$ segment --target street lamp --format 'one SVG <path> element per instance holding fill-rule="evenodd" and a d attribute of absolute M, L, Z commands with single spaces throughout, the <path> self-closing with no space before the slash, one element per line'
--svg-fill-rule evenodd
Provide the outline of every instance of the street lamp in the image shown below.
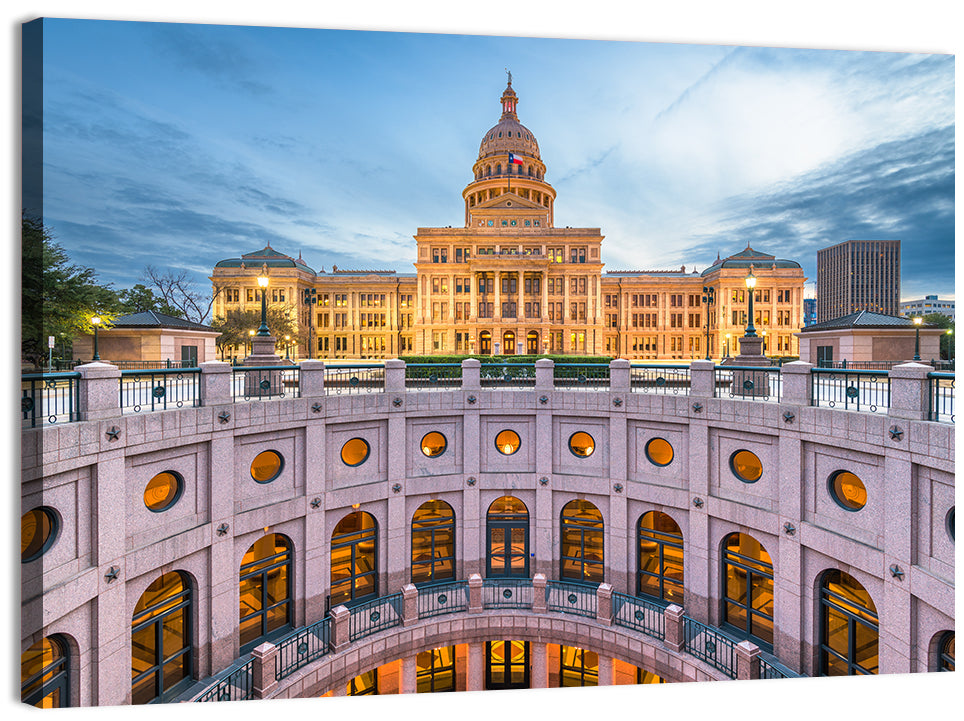
<path fill-rule="evenodd" d="M 98 348 L 98 328 L 102 321 L 100 317 L 95 315 L 90 318 L 94 328 L 93 341 L 93 361 L 99 361 L 100 359 Z"/>
<path fill-rule="evenodd" d="M 952 337 L 948 345 L 947 360 L 949 361 L 953 360 L 953 352 L 954 348 L 953 339 Z M 945 332 L 949 336 L 953 336 L 954 331 L 951 327 Z"/>
<path fill-rule="evenodd" d="M 285 359 L 290 361 L 289 352 L 290 340 L 291 336 L 287 334 L 285 336 L 285 344 L 286 354 Z"/>
<path fill-rule="evenodd" d="M 710 335 L 710 306 L 714 303 L 715 293 L 715 289 L 708 286 L 703 286 L 703 301 L 706 305 L 706 313 L 707 317 L 706 324 L 706 353 L 705 360 L 710 360 L 710 343 L 709 339 Z"/>
<path fill-rule="evenodd" d="M 915 352 L 913 360 L 918 361 L 920 360 L 919 345 L 919 341 L 920 337 L 919 333 L 922 322 L 922 317 L 917 316 L 913 318 L 913 322 L 915 326 Z"/>
<path fill-rule="evenodd" d="M 545 332 L 543 336 L 543 342 L 544 354 L 548 355 L 549 351 L 549 337 L 548 332 Z"/>
<path fill-rule="evenodd" d="M 248 356 L 253 350 L 253 338 L 255 334 L 255 330 L 249 330 Z"/>
<path fill-rule="evenodd" d="M 732 334 L 728 333 L 724 335 L 726 339 L 725 352 L 725 357 L 729 357 L 729 342 L 731 335 Z"/>
<path fill-rule="evenodd" d="M 314 350 L 312 346 L 312 331 L 314 310 L 311 306 L 317 303 L 317 292 L 314 287 L 309 289 L 305 289 L 303 301 L 308 308 L 308 355 L 309 359 L 314 357 Z"/>
<path fill-rule="evenodd" d="M 762 348 L 764 357 L 766 354 L 766 338 L 767 332 L 764 328 L 761 332 L 763 340 L 763 344 Z"/>
<path fill-rule="evenodd" d="M 262 337 L 270 335 L 266 318 L 266 290 L 269 282 L 266 264 L 265 264 L 261 273 L 257 278 L 257 282 L 261 289 L 261 324 L 257 331 L 257 335 Z"/>
<path fill-rule="evenodd" d="M 751 263 L 749 273 L 745 279 L 745 284 L 749 291 L 749 312 L 748 323 L 745 332 L 745 337 L 757 337 L 756 330 L 754 324 L 754 290 L 757 283 L 757 279 L 753 272 L 753 267 Z"/>

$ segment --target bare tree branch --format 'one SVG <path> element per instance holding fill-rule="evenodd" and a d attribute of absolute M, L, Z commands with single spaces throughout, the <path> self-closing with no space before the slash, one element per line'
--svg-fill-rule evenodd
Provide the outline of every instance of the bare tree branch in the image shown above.
<path fill-rule="evenodd" d="M 199 290 L 195 284 L 189 280 L 186 270 L 175 271 L 170 269 L 163 272 L 153 266 L 147 265 L 142 278 L 165 302 L 181 311 L 186 319 L 199 323 L 204 323 L 209 317 L 214 301 L 225 288 L 221 283 L 215 282 L 210 296 Z"/>

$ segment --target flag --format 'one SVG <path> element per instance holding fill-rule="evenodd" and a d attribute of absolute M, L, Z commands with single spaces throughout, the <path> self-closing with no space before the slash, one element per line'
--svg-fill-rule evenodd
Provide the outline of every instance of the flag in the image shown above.
<path fill-rule="evenodd" d="M 522 165 L 523 163 L 522 157 L 510 152 L 509 155 L 509 164 L 517 164 Z"/>

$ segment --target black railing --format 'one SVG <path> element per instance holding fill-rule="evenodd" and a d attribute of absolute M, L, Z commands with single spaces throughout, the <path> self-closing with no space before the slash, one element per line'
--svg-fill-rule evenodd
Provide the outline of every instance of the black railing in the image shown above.
<path fill-rule="evenodd" d="M 464 580 L 456 580 L 431 583 L 419 586 L 417 599 L 418 617 L 423 618 L 468 610 L 469 605 L 469 597 L 468 582 Z"/>
<path fill-rule="evenodd" d="M 812 392 L 811 405 L 820 407 L 841 408 L 850 410 L 876 412 L 888 409 L 890 404 L 890 380 L 887 371 L 861 370 L 846 370 L 811 368 Z"/>
<path fill-rule="evenodd" d="M 461 363 L 416 363 L 405 365 L 405 384 L 407 390 L 430 390 L 456 388 L 462 387 L 462 374 Z"/>
<path fill-rule="evenodd" d="M 707 663 L 732 678 L 736 678 L 737 672 L 734 641 L 713 628 L 688 617 L 683 617 L 684 641 L 683 647 L 686 652 Z"/>
<path fill-rule="evenodd" d="M 484 388 L 502 388 L 535 387 L 535 365 L 530 363 L 483 363 L 480 368 L 480 385 Z"/>
<path fill-rule="evenodd" d="M 252 699 L 252 677 L 253 659 L 249 658 L 245 663 L 232 670 L 218 681 L 194 701 L 198 702 L 233 701 Z"/>
<path fill-rule="evenodd" d="M 610 384 L 610 367 L 606 364 L 576 363 L 556 363 L 553 369 L 553 384 L 556 389 L 595 390 L 608 391 Z"/>
<path fill-rule="evenodd" d="M 617 625 L 632 629 L 661 640 L 665 639 L 665 623 L 664 614 L 665 608 L 662 604 L 614 591 L 612 598 L 613 622 Z"/>
<path fill-rule="evenodd" d="M 383 365 L 373 364 L 366 364 L 362 365 L 326 365 L 324 371 L 324 385 L 326 394 L 345 395 L 380 392 L 384 391 L 385 383 L 385 370 Z"/>
<path fill-rule="evenodd" d="M 630 386 L 631 392 L 658 394 L 689 395 L 691 386 L 691 374 L 689 365 L 653 365 L 632 365 L 630 372 Z"/>
<path fill-rule="evenodd" d="M 714 376 L 714 396 L 736 398 L 744 400 L 780 401 L 782 385 L 779 366 L 760 367 L 746 366 L 716 366 Z"/>
<path fill-rule="evenodd" d="M 533 591 L 531 578 L 517 579 L 485 578 L 483 582 L 482 591 L 482 604 L 484 609 L 497 608 L 518 608 L 531 609 L 533 604 Z"/>
<path fill-rule="evenodd" d="M 568 581 L 557 581 L 549 580 L 546 587 L 546 602 L 548 610 L 590 617 L 595 617 L 597 613 L 597 585 Z"/>
<path fill-rule="evenodd" d="M 77 421 L 79 417 L 79 391 L 80 373 L 25 374 L 21 376 L 22 393 L 21 398 L 22 427 L 35 427 L 39 425 Z"/>
<path fill-rule="evenodd" d="M 232 396 L 234 401 L 268 400 L 278 398 L 293 398 L 300 397 L 300 367 L 295 365 L 280 365 L 256 367 L 237 366 L 232 369 Z"/>
<path fill-rule="evenodd" d="M 798 678 L 801 676 L 781 664 L 774 657 L 764 658 L 762 651 L 759 657 L 760 669 L 760 679 L 775 679 Z"/>
<path fill-rule="evenodd" d="M 331 620 L 330 616 L 326 616 L 322 620 L 301 629 L 289 635 L 277 643 L 278 652 L 276 657 L 275 672 L 275 680 L 280 680 L 306 665 L 330 652 L 330 626 Z"/>
<path fill-rule="evenodd" d="M 190 369 L 161 369 L 149 371 L 129 370 L 121 370 L 120 387 L 120 412 L 156 411 L 200 406 L 200 369 L 195 367 Z"/>
<path fill-rule="evenodd" d="M 349 642 L 354 641 L 380 631 L 400 625 L 402 621 L 402 594 L 399 592 L 385 596 L 379 597 L 350 608 L 349 629 Z"/>
<path fill-rule="evenodd" d="M 955 423 L 954 412 L 955 373 L 932 372 L 927 375 L 928 383 L 929 411 L 928 420 Z"/>

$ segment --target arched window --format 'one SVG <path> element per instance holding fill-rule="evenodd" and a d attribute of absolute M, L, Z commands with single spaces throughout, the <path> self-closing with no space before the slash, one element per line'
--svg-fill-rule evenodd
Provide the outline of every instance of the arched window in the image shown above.
<path fill-rule="evenodd" d="M 280 534 L 269 534 L 257 540 L 244 555 L 240 569 L 240 640 L 241 654 L 246 653 L 264 640 L 290 628 L 292 623 L 291 594 L 291 545 L 288 539 Z"/>
<path fill-rule="evenodd" d="M 525 504 L 517 498 L 510 496 L 504 496 L 495 500 L 489 507 L 486 520 L 486 543 L 487 547 L 486 570 L 487 577 L 514 577 L 527 578 L 529 574 L 529 515 Z"/>
<path fill-rule="evenodd" d="M 938 648 L 939 655 L 938 662 L 938 671 L 947 672 L 953 672 L 955 669 L 955 634 L 952 630 L 943 634 L 940 640 Z"/>
<path fill-rule="evenodd" d="M 136 604 L 132 618 L 131 633 L 132 660 L 131 669 L 131 704 L 140 704 L 169 701 L 192 682 L 192 593 L 188 581 L 181 572 L 173 571 L 161 575 L 147 587 Z"/>
<path fill-rule="evenodd" d="M 34 644 L 21 655 L 21 699 L 23 703 L 41 708 L 64 708 L 70 706 L 69 691 L 69 648 L 65 639 L 56 634 L 44 638 Z"/>
<path fill-rule="evenodd" d="M 560 670 L 559 681 L 560 687 L 574 687 L 599 686 L 599 661 L 597 653 L 580 648 L 563 645 L 560 648 Z"/>
<path fill-rule="evenodd" d="M 455 547 L 454 538 L 455 518 L 453 510 L 449 504 L 443 501 L 433 500 L 422 504 L 416 511 L 412 520 L 412 536 L 411 577 L 414 584 L 455 579 Z"/>
<path fill-rule="evenodd" d="M 683 606 L 684 592 L 683 569 L 683 540 L 680 528 L 670 516 L 658 511 L 650 511 L 640 517 L 637 527 L 638 551 L 638 570 L 637 595 L 651 596 L 667 602 Z"/>
<path fill-rule="evenodd" d="M 496 175 L 500 175 L 501 173 L 501 164 L 497 164 L 495 167 L 495 173 Z"/>
<path fill-rule="evenodd" d="M 529 688 L 530 672 L 529 643 L 524 641 L 514 640 L 486 641 L 486 662 L 485 685 L 486 690 Z"/>
<path fill-rule="evenodd" d="M 724 590 L 722 616 L 724 625 L 753 640 L 770 650 L 773 642 L 773 566 L 769 554 L 759 542 L 748 534 L 732 533 L 725 538 L 723 546 L 723 584 Z"/>
<path fill-rule="evenodd" d="M 356 511 L 342 518 L 334 529 L 331 541 L 331 579 L 329 609 L 341 604 L 348 605 L 377 596 L 377 524 L 373 516 L 366 512 Z"/>
<path fill-rule="evenodd" d="M 878 647 L 878 619 L 875 606 L 869 594 L 853 577 L 837 569 L 825 571 L 821 580 L 820 595 L 820 676 L 865 675 L 878 673 L 879 652 Z"/>
<path fill-rule="evenodd" d="M 346 695 L 351 696 L 378 695 L 378 676 L 376 668 L 359 675 L 350 680 L 346 690 Z"/>
<path fill-rule="evenodd" d="M 485 175 L 488 177 L 491 176 L 491 166 L 487 166 L 486 169 Z"/>
<path fill-rule="evenodd" d="M 591 503 L 584 500 L 572 500 L 563 507 L 561 515 L 561 579 L 600 584 L 604 578 L 603 532 L 604 528 L 602 513 Z"/>
<path fill-rule="evenodd" d="M 456 677 L 455 646 L 448 646 L 419 653 L 416 658 L 416 693 L 452 692 L 456 691 Z"/>

